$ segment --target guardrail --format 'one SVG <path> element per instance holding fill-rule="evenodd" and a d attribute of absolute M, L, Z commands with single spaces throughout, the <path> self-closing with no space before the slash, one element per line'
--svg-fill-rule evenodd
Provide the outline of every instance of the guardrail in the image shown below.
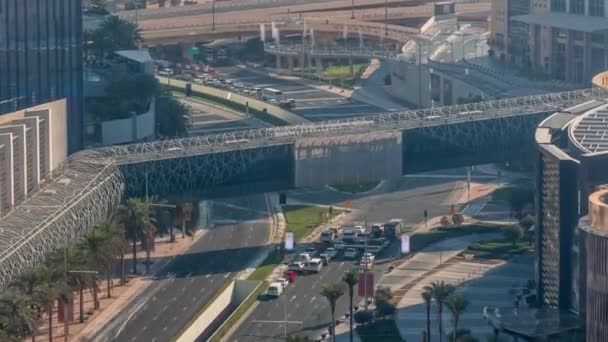
<path fill-rule="evenodd" d="M 333 49 L 329 48 L 319 48 L 309 47 L 302 45 L 279 45 L 267 44 L 263 47 L 265 52 L 271 54 L 291 56 L 299 56 L 304 53 L 319 57 L 338 57 L 342 58 L 349 57 L 379 58 L 390 59 L 395 59 L 397 55 L 397 52 L 386 49 L 352 48 L 337 48 Z"/>

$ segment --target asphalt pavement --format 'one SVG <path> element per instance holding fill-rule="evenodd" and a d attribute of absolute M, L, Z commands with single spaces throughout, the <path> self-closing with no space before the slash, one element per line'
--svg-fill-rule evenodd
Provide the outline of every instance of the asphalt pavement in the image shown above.
<path fill-rule="evenodd" d="M 296 281 L 288 286 L 285 292 L 279 297 L 274 299 L 262 298 L 255 310 L 230 338 L 233 342 L 285 340 L 285 320 L 287 320 L 287 335 L 309 336 L 313 340 L 325 332 L 331 323 L 331 315 L 328 302 L 320 293 L 323 285 L 331 283 L 341 283 L 342 274 L 353 267 L 353 260 L 338 259 L 323 268 L 319 274 L 301 275 L 297 276 Z M 336 320 L 348 313 L 348 291 L 345 287 L 345 295 L 338 300 L 336 307 Z M 375 266 L 373 271 L 377 280 L 388 266 L 387 262 Z M 382 258 L 387 257 L 388 252 L 378 255 L 378 261 L 382 263 Z M 356 295 L 353 303 L 359 303 L 362 299 Z M 345 321 L 339 324 L 349 324 Z"/>
<path fill-rule="evenodd" d="M 186 252 L 178 257 L 159 274 L 157 280 L 135 299 L 132 306 L 122 312 L 98 334 L 96 341 L 126 341 L 159 342 L 170 341 L 192 318 L 200 309 L 225 283 L 229 281 L 247 266 L 263 248 L 268 238 L 268 217 L 265 199 L 263 193 L 250 196 L 232 199 L 223 199 L 223 203 L 213 202 L 208 218 L 212 221 L 231 223 L 218 225 L 208 229 L 204 236 Z"/>

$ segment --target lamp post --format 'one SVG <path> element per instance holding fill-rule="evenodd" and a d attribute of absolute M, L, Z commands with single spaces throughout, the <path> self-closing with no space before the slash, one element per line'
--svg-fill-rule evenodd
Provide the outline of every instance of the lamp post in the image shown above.
<path fill-rule="evenodd" d="M 385 36 L 388 36 L 388 0 L 385 0 Z"/>
<path fill-rule="evenodd" d="M 212 32 L 215 32 L 215 0 L 212 0 Z"/>
<path fill-rule="evenodd" d="M 354 10 L 354 0 L 352 0 L 351 15 L 351 19 L 355 19 Z"/>

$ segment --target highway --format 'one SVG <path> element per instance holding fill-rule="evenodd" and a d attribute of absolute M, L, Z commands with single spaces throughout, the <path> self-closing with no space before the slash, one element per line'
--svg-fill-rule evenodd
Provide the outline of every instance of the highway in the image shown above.
<path fill-rule="evenodd" d="M 119 314 L 98 336 L 94 341 L 141 342 L 161 342 L 170 341 L 192 318 L 199 310 L 225 283 L 229 281 L 248 265 L 262 249 L 267 242 L 269 225 L 263 193 L 252 196 L 232 199 L 224 202 L 211 202 L 209 213 L 211 221 L 226 220 L 237 220 L 232 224 L 217 225 L 208 229 L 204 236 L 185 253 L 178 257 L 162 271 L 158 279 L 133 301 L 131 306 Z"/>

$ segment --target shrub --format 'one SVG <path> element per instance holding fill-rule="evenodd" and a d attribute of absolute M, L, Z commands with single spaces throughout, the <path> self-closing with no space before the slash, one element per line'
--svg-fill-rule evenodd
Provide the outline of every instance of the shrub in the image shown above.
<path fill-rule="evenodd" d="M 364 325 L 368 324 L 372 320 L 373 316 L 372 312 L 368 310 L 369 311 L 362 310 L 364 311 L 359 311 L 355 313 L 353 318 L 357 324 Z"/>
<path fill-rule="evenodd" d="M 517 224 L 505 227 L 503 233 L 505 237 L 505 239 L 512 243 L 514 245 L 516 245 L 522 238 L 524 234 L 522 227 L 518 224 Z"/>

